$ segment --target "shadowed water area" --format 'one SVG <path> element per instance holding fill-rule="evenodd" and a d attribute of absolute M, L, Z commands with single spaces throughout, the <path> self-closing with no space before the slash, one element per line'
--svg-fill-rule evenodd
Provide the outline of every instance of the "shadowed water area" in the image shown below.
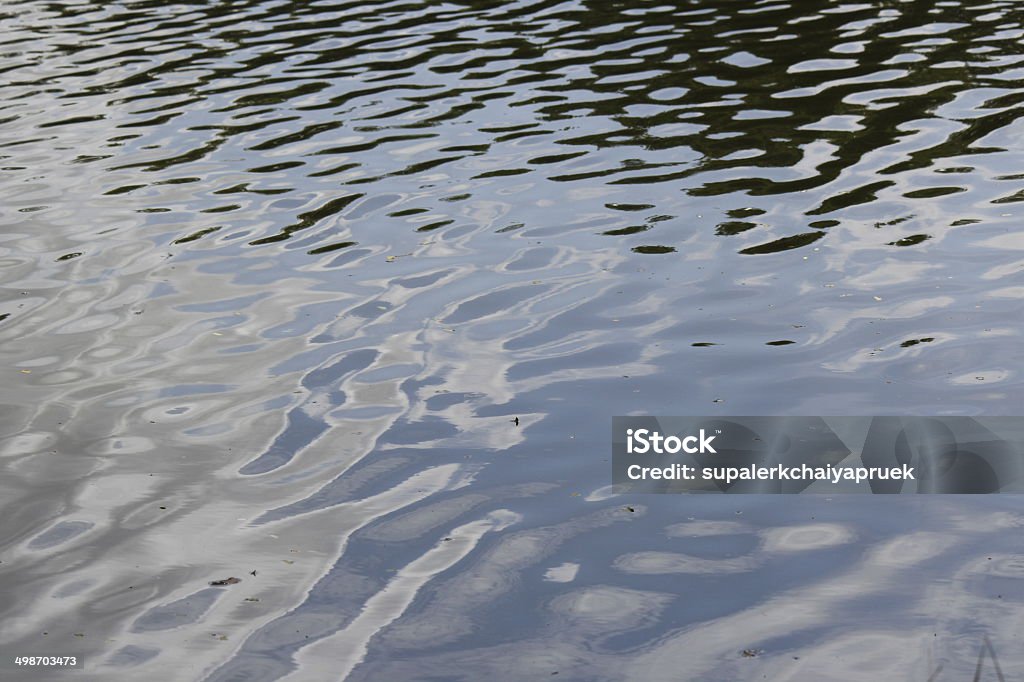
<path fill-rule="evenodd" d="M 1024 677 L 1024 512 L 1015 496 L 889 498 L 804 496 L 614 496 L 610 489 L 610 417 L 623 414 L 764 415 L 1020 414 L 1022 410 L 1024 7 L 1016 1 L 373 2 L 10 2 L 0 5 L 0 641 L 2 653 L 85 653 L 80 680 L 541 680 L 878 680 L 968 680 Z"/>

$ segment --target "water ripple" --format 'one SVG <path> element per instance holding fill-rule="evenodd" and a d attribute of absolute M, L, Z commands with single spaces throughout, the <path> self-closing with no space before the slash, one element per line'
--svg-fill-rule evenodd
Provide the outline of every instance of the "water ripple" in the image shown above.
<path fill-rule="evenodd" d="M 579 679 L 718 677 L 921 679 L 969 679 L 982 635 L 990 636 L 1008 677 L 1024 674 L 1013 650 L 1019 562 L 1014 511 L 996 499 L 867 507 L 821 500 L 624 499 L 608 492 L 605 425 L 614 413 L 1011 414 L 1022 397 L 1020 295 L 1022 16 L 1016 2 L 650 2 L 250 0 L 224 4 L 17 2 L 0 7 L 0 338 L 5 392 L 1 398 L 0 639 L 6 650 L 87 652 L 85 679 L 392 679 L 574 676 Z M 863 646 L 879 651 L 883 670 L 853 664 Z M 220 591 L 208 583 L 231 575 L 243 580 Z"/>

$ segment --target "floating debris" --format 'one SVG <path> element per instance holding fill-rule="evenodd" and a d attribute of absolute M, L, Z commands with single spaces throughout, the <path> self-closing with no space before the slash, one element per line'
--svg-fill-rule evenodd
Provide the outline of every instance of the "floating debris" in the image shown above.
<path fill-rule="evenodd" d="M 234 577 L 230 577 L 225 579 L 220 580 L 216 580 L 209 582 L 210 586 L 226 586 L 236 584 L 241 582 L 241 579 Z"/>
<path fill-rule="evenodd" d="M 761 649 L 745 649 L 741 652 L 743 657 L 748 657 L 753 658 L 765 652 Z"/>

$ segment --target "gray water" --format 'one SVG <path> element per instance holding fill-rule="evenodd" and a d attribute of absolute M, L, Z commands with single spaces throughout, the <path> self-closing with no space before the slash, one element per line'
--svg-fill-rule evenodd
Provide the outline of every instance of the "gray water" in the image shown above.
<path fill-rule="evenodd" d="M 85 671 L 1 671 L 3 679 L 158 680 L 968 680 L 1024 677 L 1024 513 L 1016 497 L 613 496 L 609 465 L 611 415 L 1021 414 L 1022 381 L 1024 7 L 1012 1 L 877 2 L 481 2 L 51 2 L 7 0 L 0 12 L 0 653 L 84 654 Z"/>

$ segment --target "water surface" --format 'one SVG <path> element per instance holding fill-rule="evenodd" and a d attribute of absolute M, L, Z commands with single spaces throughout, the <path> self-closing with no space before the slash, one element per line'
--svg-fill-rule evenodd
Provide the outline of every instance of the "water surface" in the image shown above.
<path fill-rule="evenodd" d="M 1012 497 L 900 499 L 690 496 L 612 497 L 607 488 L 612 414 L 1020 414 L 1024 245 L 1020 232 L 1024 17 L 1017 2 L 570 2 L 46 2 L 27 0 L 0 6 L 0 492 L 0 638 L 4 652 L 86 653 L 84 680 L 238 680 L 721 679 L 971 679 L 982 652 L 983 675 L 1024 676 L 1018 609 L 1024 596 L 1023 514 Z"/>

